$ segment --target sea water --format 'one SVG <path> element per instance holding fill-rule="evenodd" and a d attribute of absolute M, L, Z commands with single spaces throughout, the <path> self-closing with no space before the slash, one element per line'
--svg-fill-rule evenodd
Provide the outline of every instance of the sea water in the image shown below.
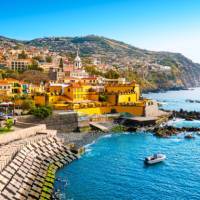
<path fill-rule="evenodd" d="M 163 109 L 170 110 L 175 110 L 179 111 L 181 109 L 189 111 L 200 111 L 200 103 L 191 103 L 186 100 L 196 100 L 200 101 L 200 88 L 192 88 L 188 90 L 169 91 L 167 92 L 152 93 L 144 94 L 145 97 L 151 98 L 156 100 L 161 103 Z"/>
<path fill-rule="evenodd" d="M 185 139 L 183 134 L 169 138 L 158 138 L 152 135 L 152 133 L 139 132 L 137 133 L 116 133 L 105 136 L 98 139 L 92 144 L 87 146 L 87 151 L 80 159 L 75 161 L 69 165 L 57 171 L 56 177 L 60 180 L 55 182 L 55 189 L 61 190 L 62 199 L 87 200 L 130 200 L 134 199 L 151 200 L 157 199 L 168 200 L 175 199 L 180 200 L 189 199 L 200 199 L 200 136 L 196 133 L 196 138 L 191 140 Z M 200 99 L 198 96 L 200 93 L 194 97 L 192 92 L 196 91 L 200 91 L 200 89 L 185 91 L 178 91 L 179 95 L 175 96 L 176 91 L 156 94 L 148 94 L 152 97 L 157 97 L 158 100 L 164 100 L 169 105 L 165 108 L 178 109 L 183 106 L 189 110 L 200 110 L 200 104 L 188 103 L 184 101 L 189 98 Z M 155 153 L 163 153 L 168 157 L 165 161 L 156 165 L 148 166 L 144 165 L 144 158 Z M 184 120 L 178 119 L 175 121 L 168 122 L 172 125 L 179 127 L 185 126 L 192 127 L 200 127 L 200 122 L 196 120 L 191 122 Z M 170 102 L 177 102 L 178 108 Z M 169 97 L 178 99 L 176 101 Z M 178 104 L 182 101 L 182 105 Z"/>

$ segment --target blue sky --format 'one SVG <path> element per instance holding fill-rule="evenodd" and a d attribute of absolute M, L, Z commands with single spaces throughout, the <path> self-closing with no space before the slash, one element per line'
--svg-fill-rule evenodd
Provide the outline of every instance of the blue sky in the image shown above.
<path fill-rule="evenodd" d="M 200 62 L 200 0 L 0 0 L 0 35 L 18 39 L 30 39 L 47 36 L 82 36 L 90 34 L 94 34 L 111 38 L 126 42 L 135 46 L 151 50 L 156 50 L 180 52 L 195 61 Z"/>

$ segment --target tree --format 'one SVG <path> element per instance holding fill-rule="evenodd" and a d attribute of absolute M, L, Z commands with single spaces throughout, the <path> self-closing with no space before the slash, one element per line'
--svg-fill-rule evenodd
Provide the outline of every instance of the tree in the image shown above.
<path fill-rule="evenodd" d="M 29 110 L 34 109 L 35 105 L 33 100 L 29 99 L 25 99 L 22 103 L 21 107 L 22 107 L 23 110 Z"/>
<path fill-rule="evenodd" d="M 37 56 L 33 57 L 33 59 L 39 61 L 39 62 L 43 62 L 45 60 L 40 56 Z"/>
<path fill-rule="evenodd" d="M 30 70 L 34 70 L 41 71 L 44 70 L 38 66 L 38 61 L 34 59 L 32 59 L 32 62 L 30 66 L 29 67 Z"/>
<path fill-rule="evenodd" d="M 51 63 L 52 61 L 52 57 L 50 56 L 46 56 L 46 62 Z"/>
<path fill-rule="evenodd" d="M 109 71 L 105 73 L 105 77 L 109 79 L 115 79 L 119 78 L 119 76 L 118 72 L 115 71 L 111 69 L 110 71 L 109 69 Z"/>
<path fill-rule="evenodd" d="M 63 68 L 63 59 L 61 58 L 60 60 L 59 67 L 62 68 Z"/>
<path fill-rule="evenodd" d="M 19 55 L 18 53 L 18 59 L 27 59 L 28 57 L 29 56 L 25 53 L 24 49 Z"/>
<path fill-rule="evenodd" d="M 85 66 L 85 70 L 91 75 L 99 75 L 103 76 L 103 73 L 102 72 L 97 70 L 96 66 Z"/>
<path fill-rule="evenodd" d="M 108 96 L 104 94 L 100 94 L 99 97 L 99 101 L 104 102 L 106 102 L 108 98 Z"/>
<path fill-rule="evenodd" d="M 52 107 L 48 106 L 39 106 L 41 107 L 36 107 L 31 110 L 30 113 L 31 114 L 32 114 L 37 117 L 41 119 L 45 119 L 46 118 L 52 114 Z"/>
<path fill-rule="evenodd" d="M 6 127 L 8 131 L 12 128 L 13 124 L 14 124 L 13 119 L 7 119 L 5 123 L 5 129 Z"/>

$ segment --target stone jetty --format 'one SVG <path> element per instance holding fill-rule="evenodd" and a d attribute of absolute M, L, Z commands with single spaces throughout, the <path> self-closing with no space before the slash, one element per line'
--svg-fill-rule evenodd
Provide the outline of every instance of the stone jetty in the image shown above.
<path fill-rule="evenodd" d="M 77 159 L 77 155 L 71 151 L 69 147 L 64 146 L 62 141 L 56 135 L 56 130 L 47 130 L 45 125 L 39 125 L 37 126 L 22 130 L 21 135 L 19 133 L 15 133 L 13 138 L 9 136 L 4 136 L 4 143 L 0 144 L 0 199 L 3 200 L 30 200 L 39 199 L 43 200 L 52 199 L 53 186 L 55 178 L 55 174 L 56 170 L 64 165 L 69 163 L 74 160 Z"/>
<path fill-rule="evenodd" d="M 187 132 L 200 132 L 200 128 L 192 127 L 185 127 L 179 128 L 171 126 L 165 126 L 163 127 L 156 127 L 152 129 L 152 131 L 156 136 L 161 137 L 169 137 L 173 135 L 176 135 L 180 133 Z"/>

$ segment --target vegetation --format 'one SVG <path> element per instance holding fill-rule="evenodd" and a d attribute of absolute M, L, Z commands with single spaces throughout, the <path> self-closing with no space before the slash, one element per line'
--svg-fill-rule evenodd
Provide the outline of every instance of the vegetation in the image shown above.
<path fill-rule="evenodd" d="M 25 53 L 24 49 L 21 53 L 22 54 L 18 54 L 18 59 L 27 59 L 28 57 L 29 56 Z"/>
<path fill-rule="evenodd" d="M 94 66 L 86 66 L 85 68 L 86 72 L 87 72 L 91 75 L 98 75 L 103 76 L 103 73 L 101 71 L 97 70 L 98 69 Z"/>
<path fill-rule="evenodd" d="M 5 122 L 4 126 L 2 127 L 0 127 L 0 132 L 2 133 L 11 131 L 13 129 L 11 129 L 14 124 L 14 123 L 13 119 L 7 119 Z"/>
<path fill-rule="evenodd" d="M 106 102 L 108 98 L 108 96 L 104 94 L 100 94 L 99 97 L 99 101 L 104 102 Z"/>
<path fill-rule="evenodd" d="M 99 37 L 94 35 L 90 35 L 85 37 L 61 37 L 37 39 L 29 41 L 18 41 L 7 38 L 5 40 L 10 42 L 14 46 L 26 47 L 26 45 L 31 45 L 37 47 L 47 47 L 53 51 L 58 52 L 63 56 L 67 56 L 69 61 L 73 62 L 75 54 L 74 46 L 80 46 L 82 60 L 86 70 L 91 75 L 99 75 L 108 78 L 113 78 L 124 77 L 130 80 L 135 80 L 140 83 L 142 88 L 146 90 L 151 89 L 169 89 L 177 86 L 179 87 L 184 86 L 189 87 L 196 86 L 199 81 L 200 71 L 200 65 L 191 61 L 182 55 L 177 53 L 163 52 L 156 52 L 140 49 L 122 42 L 103 37 Z M 94 55 L 100 57 L 102 62 L 114 67 L 118 70 L 116 71 L 111 70 L 105 73 L 93 66 L 86 66 L 92 63 L 90 59 Z M 147 67 L 145 70 L 145 66 L 153 65 L 170 66 L 171 68 L 171 73 L 166 74 L 162 71 L 156 70 L 153 72 Z M 18 77 L 21 73 L 17 74 L 10 72 L 7 74 L 2 73 L 2 77 Z M 49 59 L 39 58 L 33 58 L 39 62 L 42 60 L 50 61 Z M 25 52 L 23 52 L 18 56 L 21 58 L 26 58 Z M 36 66 L 29 68 L 32 70 L 38 70 Z M 61 59 L 60 63 L 60 67 L 63 67 L 63 62 Z M 126 65 L 130 70 L 124 69 Z M 32 82 L 32 78 L 28 80 Z"/>
<path fill-rule="evenodd" d="M 125 127 L 122 125 L 116 125 L 110 130 L 113 132 L 121 132 L 125 131 Z"/>
<path fill-rule="evenodd" d="M 52 57 L 51 56 L 47 56 L 46 58 L 46 62 L 51 63 L 52 61 Z"/>
<path fill-rule="evenodd" d="M 112 114 L 117 113 L 116 109 L 114 108 L 112 108 L 111 111 Z"/>
<path fill-rule="evenodd" d="M 28 82 L 28 83 L 39 84 L 42 82 L 45 82 L 49 80 L 48 75 L 43 72 L 36 70 L 28 70 L 26 71 L 21 74 L 20 74 L 18 79 L 21 80 Z"/>
<path fill-rule="evenodd" d="M 43 62 L 45 60 L 40 56 L 37 56 L 33 57 L 33 59 L 38 61 L 39 62 Z"/>
<path fill-rule="evenodd" d="M 119 73 L 111 69 L 112 70 L 108 70 L 104 75 L 106 78 L 111 79 L 115 79 L 119 78 Z"/>
<path fill-rule="evenodd" d="M 38 62 L 37 60 L 33 59 L 32 58 L 32 62 L 30 66 L 29 65 L 29 70 L 32 70 L 43 71 L 43 69 L 39 67 Z"/>
<path fill-rule="evenodd" d="M 159 65 L 160 64 L 164 66 L 172 66 L 170 67 L 177 66 L 178 68 L 178 63 L 177 65 L 176 61 L 169 57 L 167 57 L 159 61 Z"/>
<path fill-rule="evenodd" d="M 25 99 L 25 101 L 24 99 L 21 106 L 22 108 L 22 110 L 27 110 L 27 111 L 31 110 L 35 108 L 35 104 L 33 100 L 29 99 Z"/>
<path fill-rule="evenodd" d="M 37 107 L 32 108 L 31 112 L 30 110 L 30 114 L 32 114 L 37 117 L 41 119 L 45 119 L 46 118 L 52 114 L 52 107 L 48 106 L 41 106 Z"/>
<path fill-rule="evenodd" d="M 119 78 L 120 75 L 119 74 L 117 71 L 110 69 L 112 70 L 109 70 L 105 73 L 104 73 L 100 71 L 94 66 L 86 66 L 85 69 L 90 75 L 99 75 L 109 79 L 115 79 Z"/>
<path fill-rule="evenodd" d="M 59 65 L 60 68 L 63 68 L 64 64 L 63 66 L 63 59 L 61 57 Z"/>

